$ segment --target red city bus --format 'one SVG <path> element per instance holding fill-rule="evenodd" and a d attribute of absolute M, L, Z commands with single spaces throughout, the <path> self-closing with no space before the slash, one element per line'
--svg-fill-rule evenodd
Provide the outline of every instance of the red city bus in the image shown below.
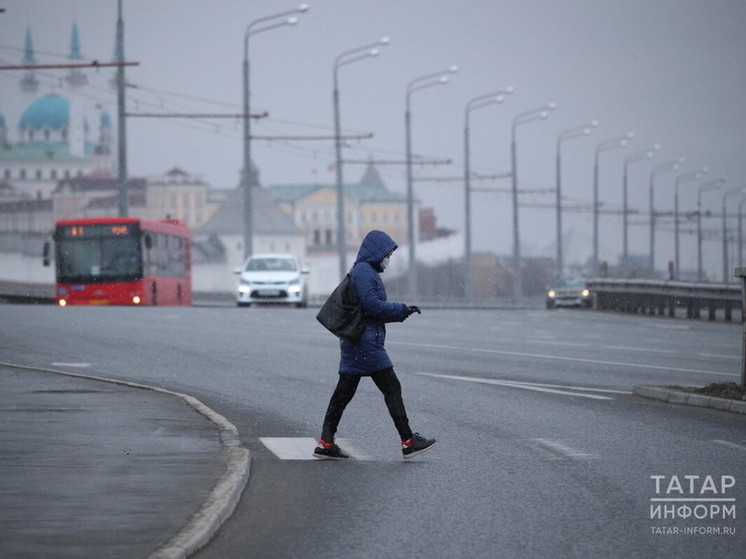
<path fill-rule="evenodd" d="M 59 305 L 192 305 L 191 280 L 190 232 L 181 220 L 169 219 L 154 221 L 131 218 L 89 218 L 57 221 L 54 234 L 56 271 L 56 299 Z M 49 266 L 49 245 L 46 244 L 43 263 Z"/>

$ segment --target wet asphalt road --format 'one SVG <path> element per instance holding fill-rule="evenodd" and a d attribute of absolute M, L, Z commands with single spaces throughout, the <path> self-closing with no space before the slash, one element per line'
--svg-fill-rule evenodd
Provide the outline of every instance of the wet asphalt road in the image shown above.
<path fill-rule="evenodd" d="M 634 384 L 698 384 L 738 380 L 741 326 L 571 311 L 450 311 L 422 309 L 424 314 L 389 328 L 388 348 L 404 387 L 405 400 L 414 429 L 438 438 L 438 446 L 420 458 L 404 463 L 384 402 L 371 383 L 364 383 L 345 414 L 338 436 L 349 440 L 359 459 L 343 463 L 279 459 L 259 438 L 315 437 L 336 378 L 337 343 L 315 323 L 313 309 L 161 308 L 157 309 L 20 307 L 0 306 L 1 361 L 59 368 L 157 385 L 196 396 L 236 425 L 253 456 L 250 481 L 238 508 L 213 541 L 197 557 L 588 557 L 738 557 L 746 542 L 740 503 L 746 499 L 746 418 L 712 410 L 683 407 L 638 399 L 629 394 Z M 658 497 L 651 476 L 732 476 L 737 482 L 725 497 L 735 499 L 737 518 L 651 518 L 651 499 Z M 673 534 L 686 528 L 696 533 Z"/>

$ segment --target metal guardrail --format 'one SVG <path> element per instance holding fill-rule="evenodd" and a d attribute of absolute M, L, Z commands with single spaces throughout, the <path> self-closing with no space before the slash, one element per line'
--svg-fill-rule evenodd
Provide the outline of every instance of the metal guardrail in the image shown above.
<path fill-rule="evenodd" d="M 708 320 L 716 320 L 721 314 L 727 322 L 733 321 L 733 311 L 742 309 L 741 287 L 736 285 L 653 280 L 596 278 L 587 281 L 587 286 L 594 295 L 594 308 L 600 310 L 611 310 L 622 312 L 677 317 L 682 311 L 687 319 L 702 319 L 702 310 L 707 309 Z"/>
<path fill-rule="evenodd" d="M 29 284 L 20 282 L 0 281 L 0 303 L 39 304 L 53 304 L 55 301 L 54 297 L 55 293 L 54 285 L 48 284 Z"/>

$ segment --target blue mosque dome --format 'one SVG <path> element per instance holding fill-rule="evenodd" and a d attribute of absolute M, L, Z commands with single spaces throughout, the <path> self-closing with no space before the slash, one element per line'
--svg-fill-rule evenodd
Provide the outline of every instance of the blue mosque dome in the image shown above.
<path fill-rule="evenodd" d="M 49 129 L 57 131 L 63 130 L 69 127 L 70 119 L 69 101 L 61 96 L 54 94 L 50 94 L 32 103 L 23 114 L 19 126 L 21 132 L 28 130 L 38 130 Z"/>

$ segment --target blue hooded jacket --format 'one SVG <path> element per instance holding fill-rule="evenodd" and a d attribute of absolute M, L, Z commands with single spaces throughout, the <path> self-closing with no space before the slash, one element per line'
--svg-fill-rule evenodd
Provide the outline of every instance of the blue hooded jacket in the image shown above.
<path fill-rule="evenodd" d="M 350 273 L 352 286 L 368 318 L 367 326 L 360 340 L 354 344 L 340 339 L 341 356 L 339 370 L 340 374 L 368 375 L 392 367 L 392 363 L 384 348 L 386 333 L 385 322 L 403 322 L 408 316 L 407 306 L 403 303 L 388 302 L 384 285 L 379 274 L 383 272 L 380 262 L 398 247 L 391 237 L 383 231 L 373 230 L 367 234 L 361 245 L 354 265 Z"/>

